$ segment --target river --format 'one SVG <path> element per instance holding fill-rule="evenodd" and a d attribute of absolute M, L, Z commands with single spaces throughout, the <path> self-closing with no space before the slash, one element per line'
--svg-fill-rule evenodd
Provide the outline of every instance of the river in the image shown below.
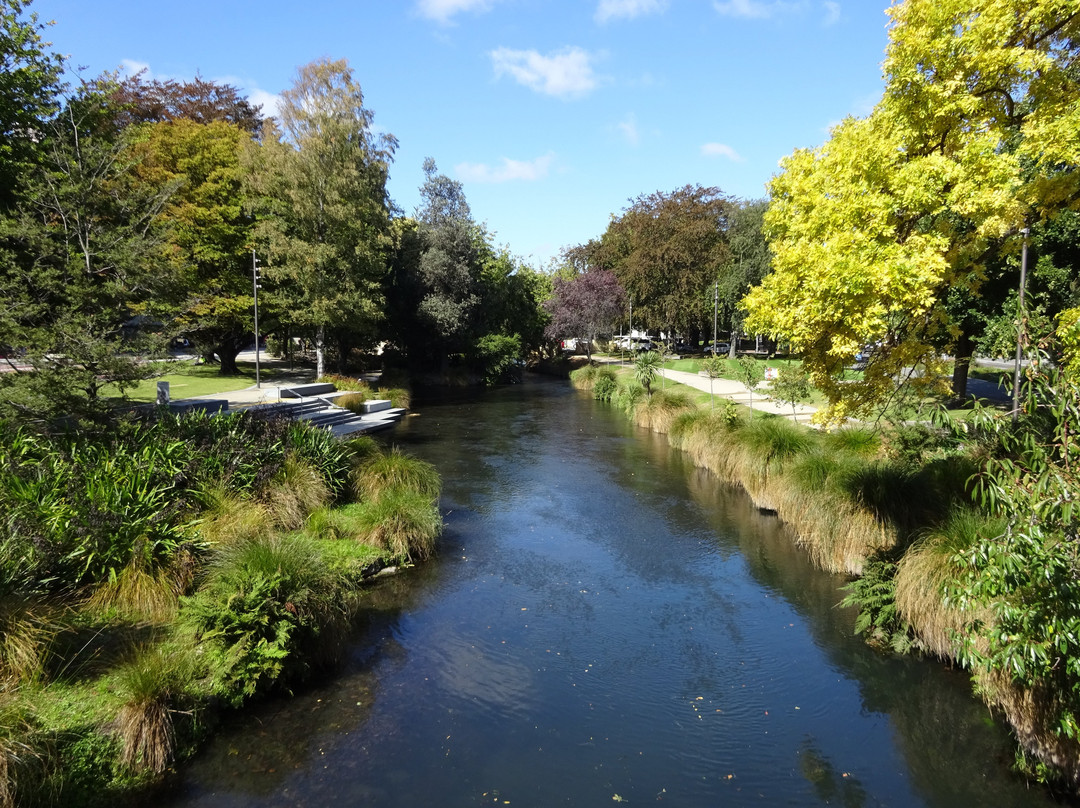
<path fill-rule="evenodd" d="M 388 439 L 435 464 L 443 476 L 445 531 L 437 560 L 377 584 L 346 661 L 331 677 L 237 717 L 170 784 L 160 803 L 172 806 L 586 806 L 665 803 L 675 806 L 1029 806 L 1053 803 L 1008 772 L 1012 753 L 1007 735 L 974 697 L 966 676 L 934 662 L 881 656 L 852 635 L 854 613 L 837 607 L 844 579 L 814 570 L 777 518 L 757 512 L 746 496 L 691 465 L 663 438 L 633 427 L 614 409 L 574 393 L 564 382 L 532 379 L 521 386 L 418 402 L 417 412 Z"/>

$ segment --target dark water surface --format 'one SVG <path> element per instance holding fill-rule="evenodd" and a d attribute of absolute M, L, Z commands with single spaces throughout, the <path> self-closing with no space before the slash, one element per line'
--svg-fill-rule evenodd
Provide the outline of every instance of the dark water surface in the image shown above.
<path fill-rule="evenodd" d="M 881 657 L 852 636 L 853 613 L 836 608 L 843 579 L 813 570 L 777 519 L 759 514 L 744 495 L 691 466 L 660 437 L 642 432 L 609 407 L 584 399 L 562 383 L 533 380 L 519 387 L 453 400 L 424 402 L 391 439 L 435 464 L 443 476 L 446 530 L 438 560 L 378 585 L 345 666 L 331 679 L 237 719 L 173 782 L 169 806 L 588 806 L 665 803 L 674 806 L 1033 806 L 1050 802 L 1009 774 L 1009 741 L 971 694 L 966 677 L 934 663 Z"/>

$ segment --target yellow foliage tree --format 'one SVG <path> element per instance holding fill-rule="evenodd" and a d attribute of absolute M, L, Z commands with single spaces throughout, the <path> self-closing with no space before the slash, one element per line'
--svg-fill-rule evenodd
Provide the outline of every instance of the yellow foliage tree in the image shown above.
<path fill-rule="evenodd" d="M 886 403 L 899 387 L 944 384 L 938 355 L 959 333 L 944 302 L 948 291 L 978 295 L 988 252 L 1018 250 L 1020 228 L 1033 217 L 1049 216 L 1080 197 L 1076 168 L 1080 154 L 1080 85 L 1074 65 L 1080 28 L 1080 0 L 906 0 L 889 9 L 893 21 L 885 65 L 887 92 L 869 117 L 842 121 L 821 148 L 793 152 L 772 182 L 766 226 L 774 256 L 774 271 L 744 299 L 748 329 L 783 339 L 804 356 L 807 371 L 831 402 L 818 417 L 827 424 L 866 415 Z M 867 344 L 873 345 L 863 380 L 843 382 L 842 371 Z"/>

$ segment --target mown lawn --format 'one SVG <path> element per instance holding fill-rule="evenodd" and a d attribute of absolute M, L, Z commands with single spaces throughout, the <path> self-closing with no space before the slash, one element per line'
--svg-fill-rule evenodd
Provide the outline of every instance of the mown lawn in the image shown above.
<path fill-rule="evenodd" d="M 170 383 L 170 397 L 174 399 L 205 397 L 249 387 L 255 385 L 255 367 L 253 362 L 238 362 L 239 376 L 222 376 L 218 374 L 219 366 L 215 364 L 195 364 L 193 359 L 159 363 L 163 375 L 144 381 L 127 391 L 127 398 L 141 402 L 155 402 L 157 395 L 157 382 L 166 381 Z M 260 381 L 272 383 L 282 375 L 282 370 L 264 367 L 260 367 Z"/>

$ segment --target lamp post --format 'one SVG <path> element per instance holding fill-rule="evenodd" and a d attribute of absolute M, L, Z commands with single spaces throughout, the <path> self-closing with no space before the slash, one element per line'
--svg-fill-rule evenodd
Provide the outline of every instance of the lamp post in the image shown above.
<path fill-rule="evenodd" d="M 1020 368 L 1025 327 L 1025 296 L 1027 257 L 1029 228 L 1025 227 L 1020 230 L 1023 237 L 1019 294 L 1017 343 L 1014 370 L 1012 421 L 1017 422 L 1019 410 L 1019 386 Z"/>
<path fill-rule="evenodd" d="M 260 368 L 260 349 L 259 336 L 258 313 L 258 291 L 260 287 L 259 280 L 258 260 L 254 247 L 252 253 L 253 279 L 254 319 L 254 326 L 256 349 L 255 365 L 256 373 L 256 387 L 261 389 Z"/>
<path fill-rule="evenodd" d="M 718 308 L 718 280 L 714 282 L 714 331 L 712 349 L 712 353 L 714 357 L 716 356 L 717 346 L 717 330 Z"/>

